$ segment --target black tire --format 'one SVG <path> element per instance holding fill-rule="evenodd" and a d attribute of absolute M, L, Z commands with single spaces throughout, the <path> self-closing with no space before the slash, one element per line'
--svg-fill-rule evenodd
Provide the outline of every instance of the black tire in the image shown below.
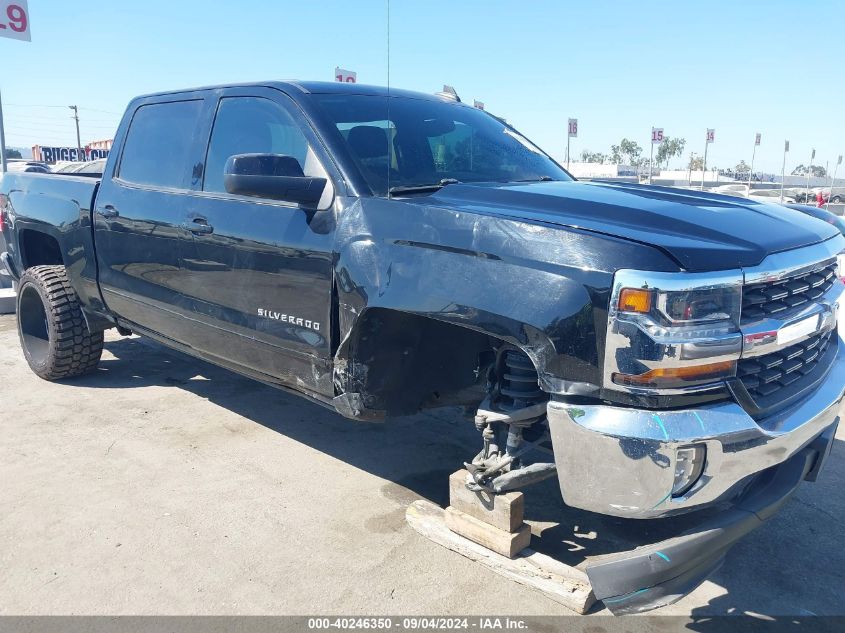
<path fill-rule="evenodd" d="M 82 375 L 94 370 L 99 362 L 103 347 L 103 332 L 91 333 L 84 318 L 77 296 L 68 279 L 64 266 L 36 266 L 26 270 L 20 279 L 17 295 L 17 319 L 19 336 L 24 355 L 32 371 L 45 380 L 57 380 Z"/>
<path fill-rule="evenodd" d="M 837 195 L 833 197 L 831 201 L 832 203 L 837 204 L 841 202 L 841 197 L 838 195 Z"/>

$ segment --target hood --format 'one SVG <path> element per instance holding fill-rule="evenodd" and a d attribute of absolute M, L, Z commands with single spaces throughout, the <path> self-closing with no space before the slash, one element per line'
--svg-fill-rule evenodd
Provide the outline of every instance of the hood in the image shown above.
<path fill-rule="evenodd" d="M 819 243 L 839 234 L 834 227 L 819 220 L 783 206 L 734 197 L 688 190 L 619 183 L 563 182 L 454 184 L 445 187 L 427 199 L 433 204 L 466 211 L 563 226 L 596 232 L 653 246 L 668 254 L 683 268 L 690 271 L 724 270 L 757 265 L 769 254 Z"/>

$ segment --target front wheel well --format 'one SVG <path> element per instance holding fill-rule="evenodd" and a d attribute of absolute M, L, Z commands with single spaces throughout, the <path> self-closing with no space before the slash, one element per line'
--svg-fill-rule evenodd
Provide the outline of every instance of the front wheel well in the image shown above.
<path fill-rule="evenodd" d="M 371 308 L 364 312 L 357 321 L 348 341 L 339 354 L 335 372 L 336 392 L 360 394 L 360 403 L 367 409 L 389 415 L 413 414 L 421 409 L 456 405 L 477 406 L 488 393 L 487 379 L 490 368 L 496 363 L 497 351 L 505 342 L 480 332 L 420 315 L 381 308 Z"/>
<path fill-rule="evenodd" d="M 58 241 L 52 236 L 44 232 L 28 229 L 21 231 L 19 241 L 22 264 L 24 269 L 42 265 L 63 265 L 64 261 Z"/>

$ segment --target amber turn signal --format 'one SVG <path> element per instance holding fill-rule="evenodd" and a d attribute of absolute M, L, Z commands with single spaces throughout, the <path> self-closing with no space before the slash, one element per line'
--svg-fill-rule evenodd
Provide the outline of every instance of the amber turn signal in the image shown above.
<path fill-rule="evenodd" d="M 673 368 L 662 368 L 654 369 L 639 375 L 633 375 L 614 373 L 612 379 L 615 384 L 644 387 L 657 387 L 666 386 L 666 383 L 680 383 L 722 378 L 732 375 L 735 369 L 735 360 L 723 362 L 692 366 Z"/>
<path fill-rule="evenodd" d="M 648 313 L 651 308 L 651 300 L 652 294 L 650 290 L 642 289 L 626 288 L 621 291 L 618 302 L 618 309 L 627 312 Z"/>

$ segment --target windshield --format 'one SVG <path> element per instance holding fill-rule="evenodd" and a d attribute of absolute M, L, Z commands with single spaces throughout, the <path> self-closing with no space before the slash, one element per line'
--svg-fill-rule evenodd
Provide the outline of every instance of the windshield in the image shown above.
<path fill-rule="evenodd" d="M 386 195 L 388 189 L 444 184 L 451 182 L 504 182 L 572 179 L 533 143 L 494 117 L 476 108 L 458 103 L 403 97 L 390 97 L 389 112 L 386 96 L 321 94 L 313 95 L 345 140 L 350 153 L 375 195 Z"/>

